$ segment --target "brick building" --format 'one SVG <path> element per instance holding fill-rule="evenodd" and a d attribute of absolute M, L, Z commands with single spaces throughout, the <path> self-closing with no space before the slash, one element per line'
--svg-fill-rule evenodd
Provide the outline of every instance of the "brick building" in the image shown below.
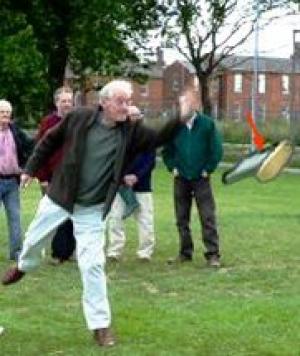
<path fill-rule="evenodd" d="M 139 106 L 139 107 L 148 117 L 155 116 L 155 117 L 159 116 L 163 109 L 163 73 L 165 65 L 162 52 L 160 48 L 158 48 L 156 61 L 146 65 L 141 65 L 133 63 L 124 63 L 121 69 L 123 75 L 118 77 L 126 79 L 135 77 L 140 79 L 131 79 L 133 86 L 133 95 L 132 100 L 134 104 Z M 116 77 L 92 74 L 87 79 L 83 88 L 75 94 L 75 105 L 79 106 L 82 105 L 94 106 L 98 104 L 98 91 L 103 85 Z M 65 84 L 74 87 L 76 80 L 71 70 L 67 66 L 65 77 Z"/>
<path fill-rule="evenodd" d="M 148 79 L 142 83 L 132 79 L 134 89 L 133 100 L 134 104 L 140 107 L 148 117 L 156 117 L 175 108 L 179 96 L 188 88 L 194 95 L 194 108 L 201 109 L 199 84 L 194 69 L 189 63 L 177 60 L 166 67 L 163 59 L 162 52 L 159 48 L 157 54 L 157 61 L 146 67 L 136 65 L 124 64 L 123 78 L 132 77 L 132 73 L 142 75 Z M 276 118 L 289 119 L 293 113 L 300 116 L 300 43 L 295 43 L 295 54 L 289 59 L 261 57 L 258 58 L 258 77 L 256 103 L 258 117 L 262 120 Z M 253 57 L 232 56 L 224 61 L 217 74 L 210 84 L 210 93 L 213 106 L 213 116 L 220 119 L 243 120 L 246 111 L 251 109 L 251 105 L 253 78 Z M 96 105 L 98 100 L 96 89 L 113 78 L 94 75 L 87 81 L 84 93 L 77 96 L 79 104 Z"/>
<path fill-rule="evenodd" d="M 192 91 L 194 98 L 194 108 L 199 108 L 200 104 L 199 95 L 199 88 L 198 81 L 194 74 L 194 69 L 188 62 L 175 61 L 170 65 L 165 68 L 163 74 L 163 99 L 164 107 L 166 110 L 171 107 L 172 109 L 178 101 L 178 97 L 186 90 Z"/>
<path fill-rule="evenodd" d="M 292 59 L 258 57 L 258 78 L 256 99 L 257 117 L 264 121 L 265 119 L 282 118 L 289 119 L 293 110 L 299 111 L 300 105 L 299 97 L 298 93 L 300 88 L 300 70 L 292 71 Z M 235 57 L 229 59 L 224 62 L 224 68 L 217 80 L 219 80 L 220 84 L 219 101 L 214 103 L 218 106 L 219 116 L 230 118 L 237 120 L 241 120 L 246 110 L 251 110 L 251 104 L 253 80 L 253 57 Z"/>
<path fill-rule="evenodd" d="M 278 58 L 258 57 L 258 77 L 256 101 L 257 115 L 261 120 L 276 118 L 282 118 L 289 119 L 293 111 L 298 117 L 300 113 L 300 43 L 297 43 L 294 57 L 288 59 Z M 241 120 L 247 110 L 251 110 L 251 106 L 253 79 L 253 57 L 232 56 L 224 61 L 218 73 L 210 84 L 210 93 L 213 106 L 213 116 L 219 118 L 225 118 L 237 120 Z M 199 87 L 194 68 L 190 64 L 185 62 L 176 61 L 165 68 L 163 77 L 164 81 L 164 102 L 168 104 L 176 101 L 178 97 L 186 90 L 193 91 L 195 99 L 193 104 L 201 109 Z M 295 62 L 293 67 L 293 58 Z"/>

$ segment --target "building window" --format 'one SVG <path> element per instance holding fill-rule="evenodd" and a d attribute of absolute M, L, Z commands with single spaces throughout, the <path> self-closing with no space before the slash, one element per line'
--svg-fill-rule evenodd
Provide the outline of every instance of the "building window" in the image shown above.
<path fill-rule="evenodd" d="M 290 115 L 289 108 L 288 106 L 284 106 L 283 108 L 282 106 L 281 113 L 281 117 L 286 120 L 289 121 L 290 119 Z"/>
<path fill-rule="evenodd" d="M 234 92 L 237 93 L 241 93 L 242 91 L 242 78 L 243 80 L 242 74 L 234 74 Z"/>
<path fill-rule="evenodd" d="M 284 95 L 288 95 L 289 93 L 289 76 L 287 75 L 282 75 L 281 79 L 281 83 L 282 93 Z"/>
<path fill-rule="evenodd" d="M 177 79 L 173 79 L 172 86 L 172 91 L 177 92 L 181 89 L 180 88 L 179 81 Z"/>
<path fill-rule="evenodd" d="M 213 106 L 213 116 L 214 118 L 218 118 L 219 114 L 219 109 L 218 111 L 219 108 L 217 103 L 216 102 Z"/>
<path fill-rule="evenodd" d="M 148 84 L 143 84 L 145 85 L 140 85 L 140 95 L 144 97 L 150 96 L 149 95 L 149 88 Z"/>
<path fill-rule="evenodd" d="M 266 105 L 264 104 L 259 104 L 257 110 L 258 108 L 257 116 L 257 120 L 263 122 L 265 121 L 266 117 Z"/>
<path fill-rule="evenodd" d="M 266 81 L 265 74 L 259 74 L 258 77 L 258 93 L 260 94 L 264 94 L 266 91 Z"/>

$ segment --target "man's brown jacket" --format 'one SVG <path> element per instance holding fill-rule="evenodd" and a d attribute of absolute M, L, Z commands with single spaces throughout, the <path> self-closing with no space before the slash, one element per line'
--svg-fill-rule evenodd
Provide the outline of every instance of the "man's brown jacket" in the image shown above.
<path fill-rule="evenodd" d="M 86 138 L 88 130 L 94 122 L 100 116 L 101 108 L 95 110 L 88 108 L 81 108 L 69 113 L 63 121 L 52 129 L 50 129 L 45 137 L 39 142 L 27 163 L 24 172 L 33 177 L 36 173 L 58 148 L 63 147 L 63 152 L 61 164 L 55 169 L 49 189 L 48 195 L 54 202 L 71 213 L 73 212 L 79 180 L 80 168 L 84 159 Z M 115 196 L 127 165 L 131 163 L 138 153 L 145 151 L 152 150 L 165 143 L 172 138 L 180 124 L 180 120 L 172 120 L 165 125 L 162 129 L 156 131 L 145 126 L 139 121 L 133 122 L 128 120 L 118 123 L 121 131 L 121 144 L 117 149 L 116 158 L 113 171 L 114 173 L 108 189 L 105 201 L 104 218 L 109 211 L 113 200 Z M 101 149 L 101 147 L 95 147 L 95 149 Z"/>

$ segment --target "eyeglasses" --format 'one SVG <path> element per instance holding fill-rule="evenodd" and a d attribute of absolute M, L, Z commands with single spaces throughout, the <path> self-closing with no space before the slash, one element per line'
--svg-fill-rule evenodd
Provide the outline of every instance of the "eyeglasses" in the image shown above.
<path fill-rule="evenodd" d="M 129 114 L 130 117 L 136 119 L 141 119 L 145 116 L 142 114 Z"/>
<path fill-rule="evenodd" d="M 111 102 L 112 100 L 116 105 L 120 106 L 125 104 L 127 106 L 131 105 L 132 102 L 131 99 L 127 98 L 122 98 L 118 97 L 116 98 L 111 98 Z"/>

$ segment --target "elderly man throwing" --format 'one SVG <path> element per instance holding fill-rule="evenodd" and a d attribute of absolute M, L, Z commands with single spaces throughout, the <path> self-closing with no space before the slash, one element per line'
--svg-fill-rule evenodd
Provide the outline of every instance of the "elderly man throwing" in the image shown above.
<path fill-rule="evenodd" d="M 145 127 L 140 121 L 127 121 L 128 109 L 132 93 L 132 87 L 130 83 L 122 80 L 115 80 L 104 86 L 100 92 L 100 104 L 99 109 L 80 108 L 68 114 L 62 122 L 53 128 L 37 146 L 34 151 L 25 168 L 25 172 L 21 178 L 23 187 L 27 185 L 38 170 L 58 147 L 63 147 L 63 154 L 61 163 L 54 172 L 49 190 L 40 202 L 36 215 L 28 229 L 21 254 L 17 266 L 8 270 L 1 282 L 5 285 L 15 283 L 39 264 L 41 256 L 41 249 L 45 247 L 47 240 L 53 236 L 57 227 L 68 218 L 72 219 L 77 247 L 77 259 L 83 283 L 83 308 L 88 328 L 93 331 L 97 343 L 101 346 L 109 346 L 114 344 L 114 339 L 110 329 L 111 321 L 110 307 L 107 296 L 106 286 L 104 246 L 105 218 L 122 180 L 127 163 L 132 161 L 138 153 L 162 144 L 173 135 L 179 124 L 178 120 L 171 121 L 158 132 Z"/>

